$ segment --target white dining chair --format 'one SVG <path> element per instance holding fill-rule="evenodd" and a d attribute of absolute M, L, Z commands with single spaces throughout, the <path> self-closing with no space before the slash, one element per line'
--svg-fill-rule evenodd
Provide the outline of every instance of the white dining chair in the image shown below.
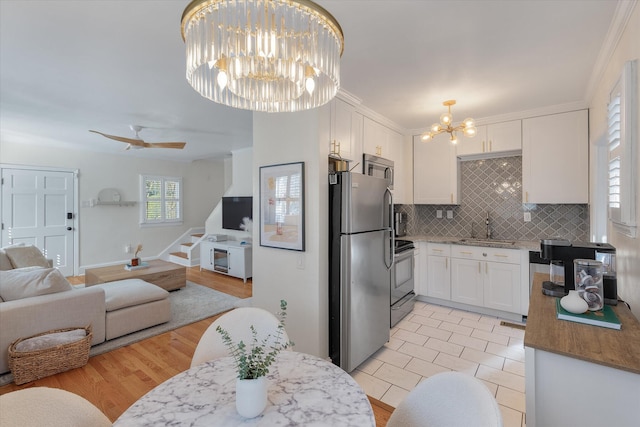
<path fill-rule="evenodd" d="M 479 380 L 467 374 L 456 372 L 445 372 L 431 376 L 417 385 L 401 402 L 392 414 L 386 427 L 502 427 L 503 423 L 499 405 L 489 389 Z"/>
<path fill-rule="evenodd" d="M 218 325 L 227 331 L 235 343 L 242 341 L 248 346 L 252 345 L 253 339 L 250 326 L 253 325 L 257 332 L 258 343 L 268 337 L 267 343 L 275 343 L 277 338 L 277 328 L 279 324 L 279 319 L 271 313 L 263 309 L 254 307 L 241 307 L 225 313 L 211 324 L 203 334 L 199 341 L 191 361 L 191 367 L 216 358 L 230 355 L 219 332 L 215 331 Z M 283 344 L 290 341 L 286 332 L 283 328 L 279 343 Z"/>
<path fill-rule="evenodd" d="M 86 399 L 76 394 L 60 389 L 44 387 L 30 387 L 5 394 L 0 397 L 0 427 L 39 427 L 43 426 L 54 427 L 105 427 L 112 426 L 111 422 L 99 409 Z"/>

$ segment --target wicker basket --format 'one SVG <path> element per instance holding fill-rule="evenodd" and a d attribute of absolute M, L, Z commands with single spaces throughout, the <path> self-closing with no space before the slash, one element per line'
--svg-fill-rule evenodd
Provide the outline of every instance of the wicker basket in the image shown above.
<path fill-rule="evenodd" d="M 15 384 L 19 385 L 62 372 L 86 365 L 88 361 L 90 348 L 92 339 L 92 330 L 90 325 L 85 327 L 86 337 L 74 342 L 65 344 L 58 345 L 48 348 L 32 351 L 15 351 L 16 345 L 25 340 L 54 333 L 65 332 L 83 328 L 81 327 L 61 329 L 48 331 L 31 337 L 18 339 L 12 343 L 8 350 L 9 356 L 9 366 L 13 375 Z"/>

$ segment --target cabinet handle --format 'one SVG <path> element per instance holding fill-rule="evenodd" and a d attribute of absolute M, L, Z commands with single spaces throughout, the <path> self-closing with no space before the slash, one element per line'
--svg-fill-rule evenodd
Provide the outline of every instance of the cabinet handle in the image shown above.
<path fill-rule="evenodd" d="M 448 269 L 448 259 L 450 258 L 445 258 L 445 269 Z"/>
<path fill-rule="evenodd" d="M 488 265 L 489 264 L 485 263 L 485 273 L 488 274 Z"/>
<path fill-rule="evenodd" d="M 460 251 L 460 254 L 468 255 L 472 255 L 472 252 L 464 251 Z"/>
<path fill-rule="evenodd" d="M 481 270 L 481 262 L 478 262 L 478 268 L 480 275 L 482 271 Z"/>
<path fill-rule="evenodd" d="M 451 193 L 450 196 L 450 201 L 453 205 L 453 193 Z"/>
<path fill-rule="evenodd" d="M 485 142 L 483 139 L 482 144 L 482 152 L 485 152 Z"/>
<path fill-rule="evenodd" d="M 492 140 L 489 140 L 489 150 L 487 151 L 491 152 L 492 150 Z"/>
<path fill-rule="evenodd" d="M 508 257 L 508 255 L 498 254 L 494 254 L 495 257 L 499 257 L 506 258 Z"/>
<path fill-rule="evenodd" d="M 337 154 L 340 155 L 341 149 L 341 144 L 338 140 L 337 142 L 336 140 Z"/>
<path fill-rule="evenodd" d="M 442 250 L 440 249 L 432 249 L 433 252 L 442 252 Z"/>
<path fill-rule="evenodd" d="M 525 191 L 525 203 L 528 203 L 528 191 Z"/>

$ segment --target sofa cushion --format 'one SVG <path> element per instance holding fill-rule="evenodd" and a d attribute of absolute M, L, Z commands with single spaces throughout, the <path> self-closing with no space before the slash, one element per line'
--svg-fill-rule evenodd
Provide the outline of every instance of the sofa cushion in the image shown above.
<path fill-rule="evenodd" d="M 19 268 L 32 266 L 49 267 L 49 263 L 40 250 L 34 246 L 31 245 L 27 246 L 11 246 L 4 249 L 14 268 Z"/>
<path fill-rule="evenodd" d="M 0 297 L 5 301 L 11 301 L 34 296 L 45 295 L 72 290 L 73 288 L 63 275 L 56 268 L 26 268 L 3 271 L 0 271 Z"/>
<path fill-rule="evenodd" d="M 14 268 L 11 262 L 11 261 L 7 255 L 5 250 L 8 248 L 6 247 L 2 248 L 0 248 L 0 271 L 4 271 L 13 269 Z M 15 245 L 10 245 L 13 246 L 24 246 L 24 243 L 20 243 Z"/>
<path fill-rule="evenodd" d="M 135 306 L 168 298 L 169 292 L 155 285 L 139 279 L 126 279 L 123 280 L 96 285 L 102 287 L 105 291 L 105 303 L 106 311 L 109 312 L 132 306 Z"/>

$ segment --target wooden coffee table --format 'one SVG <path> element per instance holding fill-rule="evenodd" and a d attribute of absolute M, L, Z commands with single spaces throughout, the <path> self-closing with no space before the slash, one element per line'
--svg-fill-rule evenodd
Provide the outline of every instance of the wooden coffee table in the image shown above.
<path fill-rule="evenodd" d="M 149 267 L 129 271 L 124 269 L 124 265 L 117 265 L 98 268 L 85 269 L 85 286 L 89 286 L 121 280 L 137 278 L 156 285 L 168 291 L 178 289 L 186 286 L 186 267 L 161 260 L 152 260 L 147 262 Z"/>

